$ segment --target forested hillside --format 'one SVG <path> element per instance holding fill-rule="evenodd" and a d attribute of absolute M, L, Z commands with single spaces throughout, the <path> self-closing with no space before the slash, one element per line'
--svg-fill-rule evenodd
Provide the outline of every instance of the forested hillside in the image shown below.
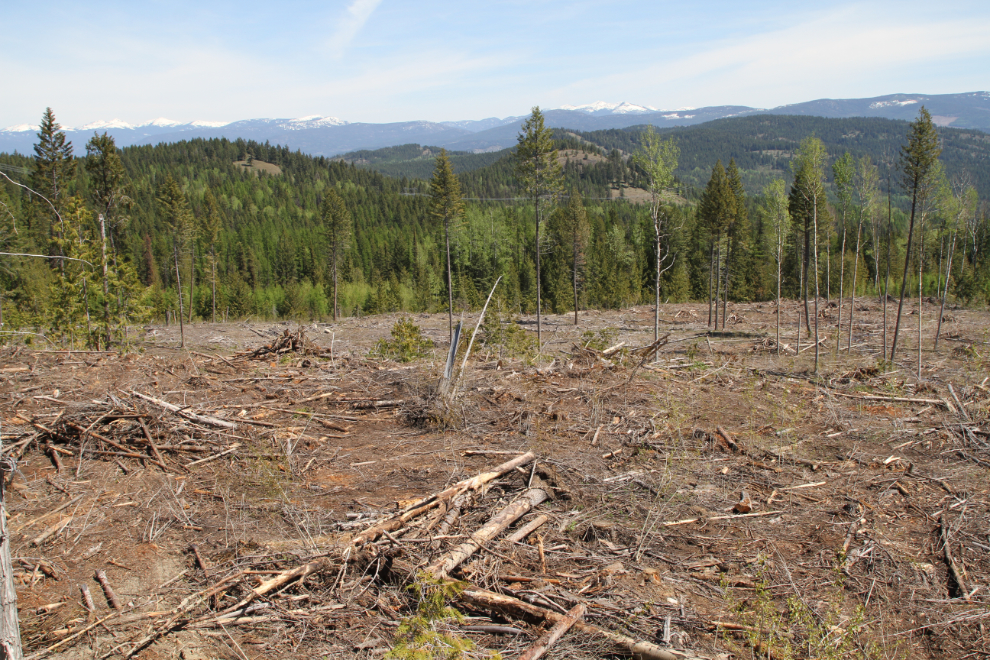
<path fill-rule="evenodd" d="M 213 319 L 241 317 L 317 319 L 330 315 L 331 281 L 323 209 L 330 190 L 337 192 L 354 224 L 339 261 L 339 301 L 342 314 L 446 309 L 442 230 L 429 214 L 428 180 L 415 177 L 393 177 L 338 160 L 310 156 L 268 144 L 218 139 L 116 149 L 106 142 L 86 156 L 87 145 L 75 145 L 72 157 L 59 144 L 54 125 L 36 158 L 0 154 L 0 171 L 11 178 L 0 187 L 3 252 L 73 257 L 83 261 L 0 256 L 0 290 L 5 331 L 42 332 L 76 342 L 93 336 L 96 327 L 157 318 Z M 776 292 L 772 207 L 761 186 L 776 176 L 790 181 L 789 158 L 808 134 L 823 138 L 827 152 L 819 231 L 821 295 L 833 297 L 852 286 L 857 232 L 861 245 L 855 285 L 860 296 L 882 290 L 889 256 L 892 290 L 899 283 L 905 256 L 907 213 L 895 206 L 888 226 L 885 169 L 874 189 L 835 186 L 832 164 L 848 150 L 856 167 L 902 145 L 907 124 L 882 120 L 824 120 L 789 117 L 752 117 L 663 132 L 680 145 L 679 179 L 695 189 L 690 203 L 663 207 L 670 221 L 662 241 L 672 260 L 660 279 L 662 300 L 708 299 L 712 283 L 724 281 L 729 300 L 771 300 Z M 576 277 L 579 307 L 613 308 L 652 300 L 656 257 L 654 229 L 647 207 L 609 196 L 613 187 L 647 185 L 646 173 L 626 158 L 639 147 L 637 130 L 556 135 L 565 193 L 541 231 L 543 309 L 562 313 L 573 309 Z M 536 295 L 534 206 L 521 191 L 511 153 L 460 175 L 467 209 L 450 233 L 455 309 L 477 308 L 497 276 L 502 276 L 497 306 L 505 314 L 533 311 Z M 990 238 L 986 208 L 965 195 L 965 174 L 978 184 L 986 179 L 987 136 L 973 131 L 943 131 L 946 184 L 942 203 L 931 203 L 924 228 L 925 295 L 938 295 L 945 278 L 944 267 L 953 240 L 957 244 L 950 293 L 963 302 L 984 302 L 990 294 Z M 712 223 L 703 200 L 718 159 L 733 186 L 731 220 L 725 231 Z M 796 215 L 781 255 L 784 295 L 797 295 L 802 279 L 801 232 Z M 417 146 L 397 148 L 380 163 L 413 155 L 425 177 L 434 162 Z M 117 157 L 120 167 L 113 208 L 107 198 L 107 169 Z M 572 230 L 578 208 L 587 222 L 577 243 Z M 106 215 L 107 257 L 101 257 L 100 213 Z M 276 175 L 237 162 L 271 163 L 280 169 Z M 59 213 L 15 182 L 46 193 Z M 463 158 L 494 159 L 498 154 L 463 154 Z M 905 195 L 898 176 L 893 193 Z M 908 283 L 919 281 L 913 268 Z"/>

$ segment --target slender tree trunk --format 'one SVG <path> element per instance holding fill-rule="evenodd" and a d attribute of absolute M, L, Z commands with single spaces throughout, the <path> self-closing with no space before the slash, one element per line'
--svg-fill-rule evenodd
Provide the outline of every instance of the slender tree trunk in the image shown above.
<path fill-rule="evenodd" d="M 541 290 L 540 227 L 539 195 L 537 194 L 535 202 L 536 216 L 536 291 L 537 313 L 537 352 L 542 351 L 542 331 Z"/>
<path fill-rule="evenodd" d="M 837 335 L 835 353 L 836 357 L 838 357 L 841 334 L 841 314 L 844 290 L 844 259 L 846 251 L 846 232 L 845 219 L 843 214 L 842 241 L 841 240 L 840 262 L 840 282 L 837 318 Z"/>
<path fill-rule="evenodd" d="M 830 294 L 830 286 L 831 280 L 830 276 L 831 254 L 830 250 L 831 246 L 831 233 L 829 230 L 826 242 L 826 302 L 831 303 Z M 840 307 L 841 305 L 841 297 L 840 299 Z"/>
<path fill-rule="evenodd" d="M 4 501 L 6 478 L 6 472 L 0 472 L 0 660 L 19 660 L 23 657 L 22 652 L 17 603 L 17 596 L 13 581 L 13 571 L 10 547 L 10 535 L 7 528 Z M 0 451 L 2 451 L 2 443 L 0 443 Z"/>
<path fill-rule="evenodd" d="M 857 237 L 855 255 L 855 259 L 851 292 L 851 302 L 849 320 L 849 335 L 848 339 L 847 352 L 851 352 L 851 346 L 853 331 L 853 324 L 855 308 L 856 288 L 858 273 L 858 262 L 860 251 L 860 244 L 862 224 L 862 216 L 860 218 L 857 229 Z"/>
<path fill-rule="evenodd" d="M 109 295 L 108 269 L 105 222 L 103 214 L 99 214 L 98 219 L 99 219 L 101 238 L 101 260 L 103 287 L 103 296 L 105 335 L 104 334 L 105 347 L 109 349 L 111 338 L 111 325 Z"/>
<path fill-rule="evenodd" d="M 923 308 L 923 277 L 924 255 L 924 213 L 922 213 L 919 219 L 919 256 L 918 261 L 919 279 L 918 288 L 919 292 L 918 309 L 918 379 L 920 383 L 921 378 L 923 341 L 922 330 Z"/>
<path fill-rule="evenodd" d="M 780 355 L 780 325 L 781 315 L 780 311 L 781 299 L 781 263 L 782 259 L 780 242 L 778 238 L 777 259 L 777 276 L 776 299 L 776 345 L 778 358 Z"/>
<path fill-rule="evenodd" d="M 948 286 L 951 276 L 951 272 L 954 250 L 956 242 L 956 232 L 953 232 L 952 239 L 948 253 L 945 282 L 943 287 L 938 321 L 936 333 L 933 347 L 933 351 L 937 352 L 938 342 L 940 335 L 940 331 L 943 318 Z"/>
<path fill-rule="evenodd" d="M 811 259 L 811 245 L 812 239 L 811 235 L 810 220 L 806 218 L 805 223 L 805 236 L 804 257 L 802 266 L 803 272 L 803 294 L 804 315 L 806 328 L 809 335 L 811 334 L 811 328 L 809 308 L 809 297 L 810 281 L 808 271 Z M 817 285 L 817 274 L 816 276 L 816 287 Z"/>
<path fill-rule="evenodd" d="M 450 256 L 449 231 L 449 219 L 445 218 L 444 222 L 445 234 L 446 256 L 448 295 L 448 314 L 449 336 L 449 342 L 453 342 L 452 307 L 452 282 Z"/>
<path fill-rule="evenodd" d="M 815 320 L 815 361 L 814 372 L 817 376 L 819 370 L 820 350 L 819 323 L 819 314 L 818 303 L 820 295 L 819 278 L 819 250 L 817 236 L 818 232 L 817 225 L 817 194 L 813 203 L 814 251 L 815 260 L 814 264 L 815 274 L 815 302 L 814 306 Z"/>
<path fill-rule="evenodd" d="M 708 317 L 708 326 L 711 327 L 712 321 L 712 313 L 713 291 L 714 283 L 713 281 L 714 265 L 715 245 L 714 238 L 710 244 L 709 276 L 709 294 Z"/>
<path fill-rule="evenodd" d="M 578 315 L 578 281 L 577 283 L 579 253 L 578 244 L 578 237 L 576 231 L 573 237 L 573 262 L 572 266 L 574 302 L 574 325 L 577 326 L 579 322 Z"/>
<path fill-rule="evenodd" d="M 212 322 L 214 325 L 216 322 L 216 265 L 215 246 L 211 244 L 211 292 L 212 298 L 211 302 Z"/>
<path fill-rule="evenodd" d="M 654 336 L 655 343 L 659 338 L 660 304 L 660 288 L 661 266 L 661 236 L 658 216 L 654 218 L 654 224 L 656 244 L 655 301 Z"/>
<path fill-rule="evenodd" d="M 332 274 L 333 296 L 333 321 L 336 322 L 338 318 L 339 311 L 338 310 L 338 283 L 337 260 L 337 250 L 336 245 L 332 251 L 333 267 Z"/>
<path fill-rule="evenodd" d="M 178 315 L 180 327 L 180 347 L 185 349 L 184 340 L 183 308 L 181 282 L 178 257 L 177 244 L 174 240 L 173 245 L 173 252 L 177 281 L 177 285 L 176 289 L 178 295 L 179 313 Z"/>
<path fill-rule="evenodd" d="M 188 310 L 188 322 L 193 323 L 194 299 L 194 288 L 195 266 L 195 244 L 194 242 L 191 248 L 190 267 L 190 280 L 189 284 L 190 304 Z"/>
<path fill-rule="evenodd" d="M 716 278 L 714 330 L 717 332 L 719 328 L 719 306 L 721 299 L 721 286 L 722 280 L 721 273 L 722 269 L 721 246 L 720 236 L 719 235 L 716 253 L 716 267 L 715 272 Z"/>
<path fill-rule="evenodd" d="M 940 245 L 939 256 L 937 264 L 937 271 L 938 275 L 936 285 L 937 283 L 936 297 L 940 299 L 942 295 L 941 291 L 942 283 L 942 278 L 941 278 L 943 258 L 945 238 L 943 234 L 940 238 Z"/>
<path fill-rule="evenodd" d="M 915 219 L 917 200 L 917 192 L 918 182 L 916 181 L 913 188 L 911 214 L 909 224 L 909 230 L 905 253 L 905 260 L 900 297 L 891 348 L 890 357 L 890 361 L 893 362 L 895 356 L 904 301 L 906 293 L 907 279 Z"/>
<path fill-rule="evenodd" d="M 727 311 L 727 304 L 729 289 L 729 274 L 730 266 L 731 244 L 727 237 L 726 253 L 725 258 L 725 264 L 724 268 L 725 272 L 724 277 L 723 300 L 722 329 L 724 332 L 726 323 Z"/>
<path fill-rule="evenodd" d="M 886 254 L 885 283 L 883 291 L 883 350 L 884 359 L 886 359 L 888 342 L 888 324 L 887 315 L 888 309 L 889 289 L 891 246 L 893 240 L 892 225 L 892 210 L 891 189 L 890 174 L 888 170 L 888 221 L 886 241 Z"/>
<path fill-rule="evenodd" d="M 93 336 L 91 326 L 91 320 L 88 302 L 88 279 L 86 276 L 84 271 L 82 283 L 87 332 L 87 341 L 91 343 Z M 97 337 L 97 350 L 100 350 L 100 341 Z"/>

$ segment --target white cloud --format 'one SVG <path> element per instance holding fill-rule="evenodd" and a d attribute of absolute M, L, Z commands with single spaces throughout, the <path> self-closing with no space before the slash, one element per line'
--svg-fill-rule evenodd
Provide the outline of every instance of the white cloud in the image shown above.
<path fill-rule="evenodd" d="M 382 0 L 354 0 L 347 8 L 346 14 L 337 27 L 328 44 L 331 54 L 337 59 L 342 58 L 353 40 L 361 30 L 379 5 Z"/>

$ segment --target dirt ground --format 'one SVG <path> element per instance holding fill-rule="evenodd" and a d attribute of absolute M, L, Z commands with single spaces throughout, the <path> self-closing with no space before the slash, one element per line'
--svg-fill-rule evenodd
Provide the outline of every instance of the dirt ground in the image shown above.
<path fill-rule="evenodd" d="M 5 493 L 25 655 L 73 658 L 380 658 L 396 645 L 418 605 L 409 582 L 529 489 L 541 489 L 550 497 L 509 528 L 511 532 L 543 514 L 548 521 L 521 541 L 487 540 L 450 575 L 559 614 L 582 602 L 587 624 L 653 644 L 678 658 L 989 658 L 990 647 L 990 312 L 948 309 L 937 353 L 931 350 L 936 308 L 926 303 L 921 381 L 917 377 L 917 304 L 907 305 L 896 364 L 881 364 L 882 307 L 876 299 L 857 300 L 852 349 L 847 351 L 848 300 L 843 306 L 841 353 L 835 354 L 836 307 L 822 306 L 820 377 L 815 377 L 806 329 L 796 356 L 798 304 L 783 303 L 782 356 L 773 347 L 776 308 L 771 304 L 729 305 L 726 331 L 708 332 L 706 304 L 663 305 L 656 361 L 635 350 L 653 343 L 653 307 L 597 312 L 545 317 L 542 355 L 514 356 L 478 340 L 451 403 L 436 394 L 448 346 L 446 315 L 411 315 L 434 345 L 431 355 L 404 364 L 368 356 L 401 316 L 352 317 L 335 324 L 196 324 L 185 328 L 186 349 L 180 349 L 178 326 L 135 328 L 129 353 L 53 352 L 20 345 L 0 348 L 0 410 L 4 448 L 19 460 Z M 432 629 L 476 645 L 465 657 L 516 657 L 551 625 L 452 599 L 466 618 L 432 621 Z M 355 534 L 409 510 L 411 503 L 531 450 L 536 460 L 501 475 L 449 506 L 391 528 L 358 548 Z M 544 658 L 620 657 L 622 649 L 587 627 L 565 633 Z M 302 328 L 307 350 L 250 357 L 250 353 Z M 266 581 L 307 563 L 314 569 L 259 595 Z M 94 575 L 103 570 L 120 608 L 114 609 Z M 520 327 L 535 335 L 535 319 L 526 317 Z"/>

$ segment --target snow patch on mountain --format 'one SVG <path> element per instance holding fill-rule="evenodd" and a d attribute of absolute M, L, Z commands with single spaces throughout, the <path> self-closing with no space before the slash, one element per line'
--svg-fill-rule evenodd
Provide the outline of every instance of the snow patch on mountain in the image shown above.
<path fill-rule="evenodd" d="M 142 123 L 134 128 L 152 127 L 151 126 L 164 128 L 168 128 L 182 125 L 183 122 L 172 120 L 162 117 Z"/>
<path fill-rule="evenodd" d="M 213 121 L 197 120 L 190 123 L 190 125 L 199 128 L 217 128 L 221 127 L 226 126 L 232 122 L 224 121 Z"/>
<path fill-rule="evenodd" d="M 310 115 L 304 117 L 282 121 L 278 127 L 288 130 L 298 130 L 319 128 L 331 126 L 339 126 L 346 125 L 348 122 L 332 116 Z"/>
<path fill-rule="evenodd" d="M 104 129 L 132 129 L 136 127 L 119 119 L 113 119 L 111 120 L 100 120 L 89 123 L 74 130 L 85 131 Z M 67 128 L 64 130 L 73 130 Z"/>
<path fill-rule="evenodd" d="M 897 106 L 901 107 L 918 103 L 920 101 L 912 100 L 899 101 L 895 100 L 883 101 L 871 103 L 869 106 L 870 109 L 878 109 Z"/>
<path fill-rule="evenodd" d="M 40 130 L 40 125 L 20 124 L 3 128 L 0 132 L 14 133 L 27 132 L 36 132 Z"/>
<path fill-rule="evenodd" d="M 582 111 L 591 114 L 623 114 L 655 112 L 658 110 L 654 107 L 631 104 L 627 102 L 613 103 L 600 101 L 594 103 L 576 106 L 572 105 L 564 105 L 559 108 L 563 110 Z"/>

